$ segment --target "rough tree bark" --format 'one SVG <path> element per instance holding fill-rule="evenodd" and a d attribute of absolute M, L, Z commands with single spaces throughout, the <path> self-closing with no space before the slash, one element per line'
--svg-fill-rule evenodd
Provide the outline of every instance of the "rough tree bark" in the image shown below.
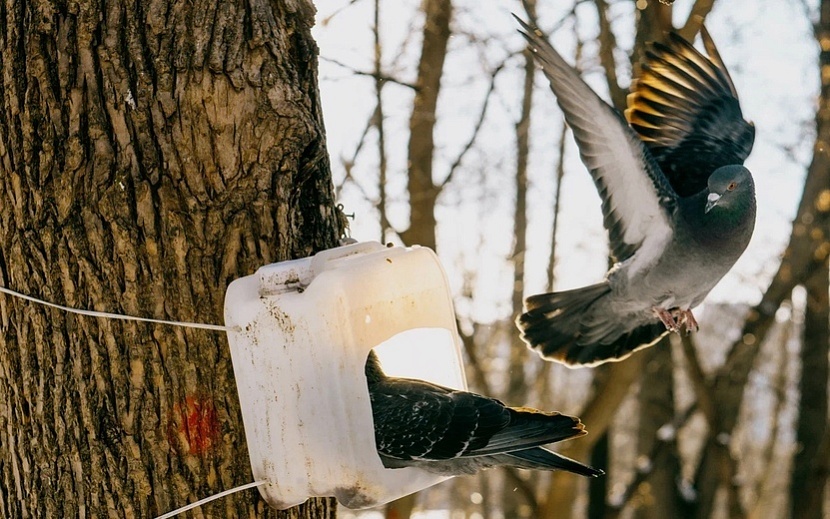
<path fill-rule="evenodd" d="M 317 48 L 310 35 L 315 10 L 308 0 L 175 2 L 170 0 L 59 2 L 4 0 L 0 7 L 0 284 L 65 305 L 157 318 L 222 323 L 224 290 L 230 281 L 269 262 L 307 255 L 335 244 L 341 226 L 334 205 L 317 85 Z M 227 342 L 222 334 L 70 315 L 3 296 L 0 300 L 0 513 L 5 517 L 151 517 L 252 479 Z M 333 500 L 320 498 L 286 514 L 270 511 L 255 491 L 242 492 L 202 508 L 207 517 L 334 517 Z"/>

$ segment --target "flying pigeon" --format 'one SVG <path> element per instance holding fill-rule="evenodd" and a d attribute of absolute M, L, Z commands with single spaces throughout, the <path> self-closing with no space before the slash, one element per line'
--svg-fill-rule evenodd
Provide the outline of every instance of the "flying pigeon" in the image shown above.
<path fill-rule="evenodd" d="M 385 374 L 375 353 L 370 352 L 365 368 L 373 414 L 377 452 L 386 468 L 418 467 L 430 472 L 448 476 L 474 473 L 481 469 L 500 466 L 542 470 L 565 470 L 584 476 L 595 477 L 605 473 L 545 449 L 542 445 L 586 435 L 584 427 L 578 418 L 556 413 L 548 413 L 529 408 L 508 407 L 497 400 L 472 393 L 448 388 L 420 380 L 390 377 Z"/>
<path fill-rule="evenodd" d="M 615 263 L 601 283 L 577 289 L 531 296 L 525 300 L 525 312 L 516 320 L 524 341 L 545 358 L 571 366 L 590 366 L 624 359 L 635 351 L 653 345 L 671 331 L 698 329 L 692 311 L 735 263 L 748 245 L 754 228 L 756 208 L 753 178 L 743 164 L 754 143 L 754 126 L 743 119 L 735 88 L 726 68 L 705 28 L 701 30 L 706 57 L 676 33 L 669 33 L 668 44 L 652 43 L 646 51 L 641 78 L 633 84 L 625 119 L 597 95 L 548 43 L 539 30 L 519 20 L 526 38 L 553 91 L 576 140 L 582 158 L 600 194 L 603 215 Z"/>

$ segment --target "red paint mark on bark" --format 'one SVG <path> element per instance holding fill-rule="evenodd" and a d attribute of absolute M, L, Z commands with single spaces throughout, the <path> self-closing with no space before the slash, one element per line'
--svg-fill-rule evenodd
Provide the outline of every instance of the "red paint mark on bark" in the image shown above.
<path fill-rule="evenodd" d="M 219 436 L 219 425 L 214 404 L 209 399 L 191 395 L 186 397 L 184 404 L 176 404 L 173 411 L 175 424 L 171 440 L 171 444 L 187 454 L 196 455 L 205 453 L 215 445 Z"/>

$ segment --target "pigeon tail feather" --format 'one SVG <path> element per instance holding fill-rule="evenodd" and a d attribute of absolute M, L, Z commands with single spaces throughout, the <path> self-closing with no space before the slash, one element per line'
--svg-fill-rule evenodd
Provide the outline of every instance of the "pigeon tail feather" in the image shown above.
<path fill-rule="evenodd" d="M 579 418 L 554 412 L 550 413 L 526 407 L 507 407 L 510 417 L 510 425 L 490 437 L 486 446 L 465 452 L 462 456 L 476 456 L 493 454 L 558 442 L 585 435 L 586 431 Z"/>
<path fill-rule="evenodd" d="M 636 351 L 654 344 L 669 332 L 660 322 L 649 323 L 630 330 L 630 323 L 607 310 L 590 312 L 611 293 L 609 282 L 604 282 L 579 289 L 530 296 L 525 303 L 526 312 L 517 319 L 517 325 L 521 331 L 523 340 L 544 358 L 560 362 L 571 367 L 591 367 L 605 362 L 623 360 Z"/>
<path fill-rule="evenodd" d="M 620 331 L 616 339 L 609 343 L 591 342 L 581 343 L 585 339 L 580 338 L 580 342 L 560 351 L 556 358 L 570 367 L 593 367 L 606 362 L 614 362 L 623 360 L 629 357 L 632 353 L 656 344 L 669 333 L 669 332 L 661 322 L 645 324 L 630 331 Z"/>
<path fill-rule="evenodd" d="M 578 289 L 535 295 L 525 299 L 525 312 L 517 318 L 517 325 L 521 332 L 521 336 L 531 349 L 536 350 L 544 357 L 558 360 L 563 350 L 567 350 L 576 343 L 580 335 L 581 317 L 594 303 L 611 293 L 609 282 L 604 282 Z"/>
<path fill-rule="evenodd" d="M 563 470 L 587 477 L 597 477 L 603 475 L 604 471 L 589 466 L 541 447 L 531 449 L 527 449 L 493 456 L 495 458 L 500 458 L 500 464 L 520 468 L 538 470 Z"/>

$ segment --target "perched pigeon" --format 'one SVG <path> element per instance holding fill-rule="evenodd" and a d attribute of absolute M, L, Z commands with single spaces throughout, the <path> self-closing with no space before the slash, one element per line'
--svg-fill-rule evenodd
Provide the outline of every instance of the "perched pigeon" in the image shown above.
<path fill-rule="evenodd" d="M 591 477 L 602 475 L 603 471 L 591 468 L 539 446 L 585 435 L 586 431 L 578 418 L 556 413 L 547 413 L 533 409 L 508 407 L 497 400 L 465 391 L 455 390 L 419 380 L 385 376 L 375 352 L 370 352 L 365 369 L 372 406 L 377 450 L 385 467 L 396 468 L 413 466 L 435 473 L 448 476 L 474 473 L 480 469 L 503 466 L 542 470 L 564 470 Z"/>
<path fill-rule="evenodd" d="M 708 58 L 675 33 L 670 34 L 668 44 L 652 44 L 646 52 L 642 74 L 628 98 L 627 123 L 620 114 L 598 97 L 542 36 L 541 32 L 519 20 L 525 36 L 548 80 L 576 140 L 582 158 L 600 193 L 605 224 L 616 263 L 603 282 L 579 289 L 531 296 L 525 300 L 525 313 L 516 320 L 524 341 L 545 358 L 573 366 L 589 366 L 622 359 L 639 349 L 652 345 L 670 331 L 698 329 L 691 309 L 698 305 L 740 257 L 750 240 L 754 227 L 756 207 L 753 178 L 742 165 L 754 142 L 754 127 L 743 119 L 733 83 L 708 33 L 701 31 Z"/>

